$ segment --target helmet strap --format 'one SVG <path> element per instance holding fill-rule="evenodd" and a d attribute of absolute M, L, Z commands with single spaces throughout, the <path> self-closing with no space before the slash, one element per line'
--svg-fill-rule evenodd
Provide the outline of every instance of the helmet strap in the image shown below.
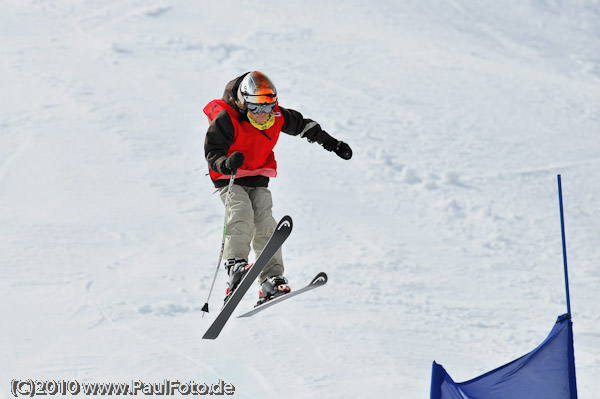
<path fill-rule="evenodd" d="M 245 107 L 245 100 L 242 95 L 240 86 L 238 86 L 236 100 L 236 104 L 242 111 Z"/>

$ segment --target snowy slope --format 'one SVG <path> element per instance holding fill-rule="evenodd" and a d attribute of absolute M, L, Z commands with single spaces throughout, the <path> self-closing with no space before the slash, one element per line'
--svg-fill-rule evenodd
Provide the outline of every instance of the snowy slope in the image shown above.
<path fill-rule="evenodd" d="M 442 363 L 457 381 L 467 380 L 524 354 L 542 342 L 565 307 L 556 176 L 562 173 L 568 244 L 579 398 L 595 398 L 600 387 L 600 271 L 600 138 L 600 3 L 596 1 L 365 1 L 325 2 L 293 0 L 275 4 L 167 0 L 73 1 L 4 0 L 0 17 L 0 271 L 1 346 L 0 397 L 9 396 L 10 380 L 20 378 L 113 382 L 178 380 L 214 383 L 221 379 L 234 384 L 236 398 L 428 397 L 431 361 Z M 271 182 L 276 218 L 290 213 L 296 225 L 285 247 L 286 274 L 297 288 L 322 269 L 329 274 L 329 285 L 247 320 L 232 319 L 217 341 L 200 340 L 215 314 L 201 315 L 218 256 L 223 209 L 206 174 L 202 140 L 208 124 L 200 109 L 210 100 L 220 96 L 227 81 L 252 68 L 267 73 L 277 85 L 281 104 L 298 110 L 353 147 L 354 157 L 349 163 L 301 139 L 283 135 L 276 150 L 280 175 Z M 210 307 L 219 308 L 226 275 L 221 271 Z M 249 309 L 257 298 L 253 289 L 239 306 Z"/>

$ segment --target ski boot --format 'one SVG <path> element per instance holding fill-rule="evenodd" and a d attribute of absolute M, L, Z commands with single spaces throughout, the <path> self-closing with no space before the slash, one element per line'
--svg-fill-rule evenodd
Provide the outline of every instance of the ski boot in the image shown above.
<path fill-rule="evenodd" d="M 225 261 L 225 267 L 229 276 L 229 280 L 226 284 L 226 296 L 224 300 L 226 302 L 233 293 L 241 281 L 244 276 L 248 271 L 252 265 L 247 263 L 245 259 L 241 258 L 233 258 Z"/>
<path fill-rule="evenodd" d="M 289 285 L 289 281 L 285 277 L 281 276 L 274 276 L 266 279 L 261 285 L 259 292 L 259 300 L 256 306 L 258 306 L 276 297 L 289 293 L 291 289 Z"/>

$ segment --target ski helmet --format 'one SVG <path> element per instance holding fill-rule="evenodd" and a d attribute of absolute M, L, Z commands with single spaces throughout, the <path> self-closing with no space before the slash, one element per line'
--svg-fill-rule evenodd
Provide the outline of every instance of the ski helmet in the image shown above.
<path fill-rule="evenodd" d="M 261 72 L 257 71 L 251 71 L 242 80 L 238 89 L 238 100 L 243 108 L 257 111 L 270 112 L 277 102 L 277 94 L 275 86 L 267 76 Z"/>

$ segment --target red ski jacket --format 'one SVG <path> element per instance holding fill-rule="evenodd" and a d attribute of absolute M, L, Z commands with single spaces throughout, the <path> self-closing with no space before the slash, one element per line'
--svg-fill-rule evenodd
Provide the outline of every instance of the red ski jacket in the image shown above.
<path fill-rule="evenodd" d="M 245 159 L 243 164 L 237 171 L 236 178 L 255 176 L 275 177 L 277 174 L 277 165 L 273 150 L 277 142 L 283 126 L 284 122 L 281 111 L 277 105 L 274 110 L 275 122 L 273 126 L 263 131 L 259 130 L 247 121 L 240 121 L 238 117 L 238 112 L 220 98 L 212 101 L 204 108 L 204 112 L 208 117 L 211 122 L 221 110 L 225 110 L 229 114 L 235 131 L 234 136 L 234 140 L 227 153 L 227 157 L 238 151 L 244 154 Z M 230 175 L 223 174 L 210 169 L 210 176 L 213 181 L 224 179 L 229 179 Z"/>
<path fill-rule="evenodd" d="M 244 111 L 236 104 L 237 90 L 246 73 L 229 82 L 226 86 L 222 99 L 213 100 L 203 109 L 210 121 L 204 144 L 205 156 L 213 183 L 217 188 L 227 186 L 231 171 L 226 168 L 225 164 L 228 156 L 237 151 L 244 153 L 245 161 L 242 167 L 238 170 L 235 183 L 247 187 L 268 187 L 269 179 L 277 174 L 277 164 L 272 152 L 281 132 L 294 136 L 304 137 L 310 142 L 316 142 L 326 147 L 336 146 L 337 141 L 321 128 L 319 124 L 311 119 L 305 118 L 297 111 L 277 105 L 274 112 L 276 122 L 272 127 L 264 131 L 257 129 L 250 124 Z"/>

